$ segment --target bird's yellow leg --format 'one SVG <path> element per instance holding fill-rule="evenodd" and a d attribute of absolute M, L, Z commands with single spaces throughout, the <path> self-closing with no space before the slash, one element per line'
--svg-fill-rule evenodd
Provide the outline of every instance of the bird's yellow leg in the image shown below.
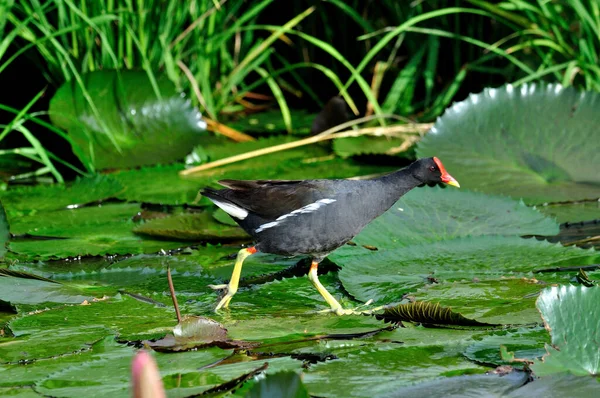
<path fill-rule="evenodd" d="M 215 290 L 225 289 L 225 294 L 224 296 L 217 305 L 215 309 L 215 312 L 224 307 L 227 308 L 232 298 L 236 293 L 238 289 L 241 272 L 244 260 L 249 256 L 257 252 L 257 250 L 253 247 L 245 248 L 239 251 L 237 257 L 231 278 L 228 284 L 214 285 L 209 285 L 210 289 L 211 288 Z"/>
<path fill-rule="evenodd" d="M 325 300 L 331 307 L 331 311 L 338 315 L 346 315 L 351 314 L 354 312 L 350 310 L 344 310 L 341 305 L 326 289 L 321 283 L 318 278 L 317 269 L 318 271 L 318 263 L 313 261 L 311 265 L 308 277 L 311 282 Z"/>
<path fill-rule="evenodd" d="M 368 306 L 373 302 L 370 300 L 366 303 L 354 309 L 346 309 L 342 308 L 341 304 L 333 297 L 319 281 L 317 272 L 318 268 L 318 263 L 313 261 L 309 272 L 308 277 L 311 282 L 328 304 L 330 305 L 331 309 L 322 312 L 332 312 L 338 315 L 349 315 L 370 314 L 374 312 L 383 308 L 384 307 L 379 307 L 368 310 L 364 310 L 360 311 L 357 309 L 364 306 Z"/>

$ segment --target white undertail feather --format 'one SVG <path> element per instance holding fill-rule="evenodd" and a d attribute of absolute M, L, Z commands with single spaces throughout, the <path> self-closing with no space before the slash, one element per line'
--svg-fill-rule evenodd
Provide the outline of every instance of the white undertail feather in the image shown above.
<path fill-rule="evenodd" d="M 281 224 L 286 218 L 296 216 L 300 214 L 313 212 L 326 205 L 337 201 L 334 199 L 320 199 L 320 200 L 302 207 L 291 212 L 278 217 L 275 221 L 260 225 L 254 232 L 259 233 L 265 230 L 276 226 Z"/>
<path fill-rule="evenodd" d="M 248 211 L 242 208 L 230 203 L 222 202 L 217 201 L 213 199 L 213 201 L 217 206 L 223 210 L 228 214 L 231 216 L 241 220 L 245 219 L 248 215 Z"/>

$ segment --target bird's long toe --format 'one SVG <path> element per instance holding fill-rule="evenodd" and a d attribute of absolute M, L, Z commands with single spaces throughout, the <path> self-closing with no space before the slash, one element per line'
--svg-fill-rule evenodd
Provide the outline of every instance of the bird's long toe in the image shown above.
<path fill-rule="evenodd" d="M 214 290 L 217 290 L 228 289 L 229 284 L 222 284 L 216 285 L 210 284 L 207 286 Z"/>

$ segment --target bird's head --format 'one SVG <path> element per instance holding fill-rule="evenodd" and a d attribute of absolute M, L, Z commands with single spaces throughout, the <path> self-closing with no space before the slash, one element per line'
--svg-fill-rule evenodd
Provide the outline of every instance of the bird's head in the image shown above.
<path fill-rule="evenodd" d="M 440 160 L 436 157 L 424 158 L 418 160 L 411 165 L 411 171 L 412 175 L 424 184 L 432 186 L 441 183 L 451 185 L 456 187 L 460 187 L 459 182 L 448 173 Z"/>

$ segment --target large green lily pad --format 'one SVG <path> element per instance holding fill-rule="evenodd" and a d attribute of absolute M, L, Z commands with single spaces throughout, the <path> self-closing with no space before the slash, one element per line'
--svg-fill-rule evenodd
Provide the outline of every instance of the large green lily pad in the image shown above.
<path fill-rule="evenodd" d="M 509 352 L 513 352 L 517 359 L 530 361 L 541 358 L 545 351 L 543 347 L 549 340 L 549 334 L 542 326 L 530 328 L 522 328 L 515 330 L 504 330 L 494 332 L 479 339 L 468 347 L 465 351 L 465 356 L 471 360 L 482 364 L 509 365 L 516 367 L 523 366 L 523 362 L 511 362 L 501 357 L 501 347 L 504 346 Z"/>
<path fill-rule="evenodd" d="M 20 218 L 26 216 L 34 217 L 42 211 L 72 209 L 115 197 L 123 190 L 123 186 L 115 179 L 105 176 L 96 176 L 89 178 L 79 178 L 69 184 L 41 185 L 33 187 L 21 187 L 0 192 L 0 198 L 7 214 L 8 221 L 12 229 L 14 221 L 21 222 Z M 19 234 L 11 229 L 12 234 Z"/>
<path fill-rule="evenodd" d="M 399 300 L 404 294 L 431 283 L 430 278 L 443 282 L 466 280 L 486 280 L 513 277 L 531 276 L 530 272 L 558 265 L 567 264 L 579 265 L 596 261 L 599 255 L 594 252 L 575 248 L 568 248 L 542 241 L 531 239 L 527 240 L 516 237 L 500 237 L 482 236 L 478 237 L 455 239 L 373 252 L 362 248 L 344 248 L 331 255 L 331 259 L 342 267 L 339 275 L 344 286 L 351 295 L 360 300 L 365 301 L 372 299 L 381 304 L 385 304 Z"/>
<path fill-rule="evenodd" d="M 86 300 L 92 300 L 94 296 L 80 287 L 61 284 L 43 280 L 12 276 L 7 276 L 0 274 L 0 300 L 7 301 L 13 304 L 38 304 L 50 302 L 57 303 L 81 303 Z"/>
<path fill-rule="evenodd" d="M 547 354 L 532 366 L 532 370 L 539 376 L 568 372 L 580 376 L 592 375 L 597 377 L 600 373 L 600 308 L 598 304 L 600 297 L 600 287 L 590 287 L 567 285 L 563 285 L 546 289 L 538 298 L 537 305 L 543 317 L 545 326 L 550 332 L 552 339 L 552 345 L 546 345 Z"/>
<path fill-rule="evenodd" d="M 434 188 L 424 187 L 414 189 L 404 196 L 384 214 L 369 224 L 353 241 L 361 245 L 370 245 L 379 249 L 405 247 L 413 244 L 446 240 L 459 237 L 489 235 L 554 235 L 560 231 L 557 223 L 533 209 L 526 206 L 521 202 L 505 197 L 488 195 L 449 188 Z"/>
<path fill-rule="evenodd" d="M 558 222 L 564 223 L 568 222 L 570 223 L 600 219 L 600 201 L 589 201 L 587 202 L 563 203 L 555 204 L 551 204 L 544 206 L 537 206 L 537 209 L 544 214 L 556 218 Z"/>
<path fill-rule="evenodd" d="M 37 217 L 33 216 L 24 217 L 14 224 L 14 230 L 21 232 L 36 235 L 12 240 L 9 245 L 9 250 L 22 257 L 33 259 L 51 259 L 91 255 L 156 253 L 162 250 L 169 250 L 190 245 L 181 241 L 165 240 L 156 240 L 145 238 L 133 232 L 136 224 L 132 219 L 142 208 L 137 204 L 118 203 L 105 205 L 101 208 L 95 207 L 40 213 Z"/>
<path fill-rule="evenodd" d="M 418 157 L 438 156 L 448 170 L 461 184 L 464 188 L 522 198 L 529 204 L 581 199 L 595 199 L 600 197 L 600 153 L 597 149 L 600 133 L 597 127 L 600 123 L 600 94 L 595 92 L 580 92 L 572 87 L 564 88 L 559 85 L 536 83 L 514 87 L 509 85 L 494 89 L 485 89 L 482 93 L 470 95 L 467 99 L 450 107 L 418 145 L 417 150 Z"/>
<path fill-rule="evenodd" d="M 483 373 L 486 369 L 465 359 L 461 354 L 461 345 L 439 346 L 434 345 L 418 347 L 404 347 L 398 344 L 389 343 L 359 346 L 354 351 L 338 355 L 339 359 L 317 364 L 309 369 L 305 374 L 304 381 L 310 394 L 318 396 L 337 397 L 349 397 L 382 396 L 391 394 L 399 388 L 417 382 L 444 376 L 456 376 L 466 374 Z"/>
<path fill-rule="evenodd" d="M 522 239 L 517 236 L 533 234 L 552 235 L 558 233 L 558 225 L 535 210 L 509 198 L 489 196 L 477 193 L 437 188 L 414 189 L 402 198 L 383 215 L 371 223 L 354 240 L 357 246 L 343 246 L 328 257 L 342 267 L 339 276 L 346 290 L 354 297 L 363 301 L 373 299 L 382 304 L 397 301 L 405 294 L 434 281 L 443 282 L 477 279 L 486 280 L 508 277 L 525 276 L 530 272 L 556 264 L 566 263 L 580 265 L 593 262 L 596 252 L 563 247 L 534 239 Z"/>
<path fill-rule="evenodd" d="M 89 303 L 89 305 L 68 305 L 40 312 L 27 314 L 9 323 L 9 328 L 15 336 L 33 335 L 51 330 L 57 333 L 63 328 L 75 328 L 82 325 L 89 327 L 101 327 L 106 329 L 105 336 L 116 333 L 120 339 L 129 340 L 139 340 L 147 336 L 152 337 L 166 333 L 177 324 L 173 309 L 125 296 L 118 295 L 113 298 Z"/>
<path fill-rule="evenodd" d="M 159 96 L 154 90 L 153 85 L 145 71 L 117 71 L 103 70 L 89 73 L 82 77 L 87 92 L 93 102 L 93 106 L 88 102 L 80 85 L 74 79 L 62 85 L 50 102 L 50 114 L 52 122 L 59 127 L 67 131 L 74 144 L 74 152 L 85 160 L 91 160 L 97 169 L 125 168 L 160 163 L 166 163 L 183 158 L 193 147 L 201 142 L 206 126 L 198 110 L 191 106 L 191 102 L 177 92 L 175 86 L 163 75 L 157 76 L 156 80 Z"/>
<path fill-rule="evenodd" d="M 187 213 L 151 220 L 140 225 L 134 228 L 134 232 L 141 235 L 167 239 L 200 241 L 215 240 L 225 241 L 232 240 L 248 240 L 251 238 L 244 230 L 237 226 L 231 226 L 220 223 L 215 220 L 210 212 L 206 212 L 199 213 Z"/>

